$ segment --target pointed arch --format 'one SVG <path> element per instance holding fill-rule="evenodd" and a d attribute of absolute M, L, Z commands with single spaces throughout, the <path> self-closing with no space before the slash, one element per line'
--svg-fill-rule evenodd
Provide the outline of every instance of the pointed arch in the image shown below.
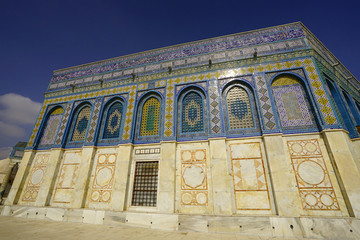
<path fill-rule="evenodd" d="M 55 106 L 49 111 L 47 115 L 45 124 L 44 124 L 42 132 L 39 143 L 40 146 L 48 146 L 54 144 L 60 125 L 62 117 L 63 117 L 64 109 L 60 106 Z"/>
<path fill-rule="evenodd" d="M 228 126 L 231 131 L 233 129 L 252 128 L 255 126 L 254 120 L 252 112 L 252 108 L 248 92 L 242 87 L 238 85 L 233 85 L 235 86 L 231 86 L 226 95 L 226 102 L 228 121 Z"/>
<path fill-rule="evenodd" d="M 339 90 L 335 83 L 328 79 L 326 79 L 327 86 L 331 96 L 331 98 L 335 104 L 336 107 L 340 118 L 344 128 L 348 131 L 351 138 L 358 137 L 359 135 L 356 130 L 355 126 L 352 119 L 351 118 L 350 114 L 346 108 L 343 98 L 342 98 Z"/>
<path fill-rule="evenodd" d="M 311 104 L 309 96 L 300 79 L 294 75 L 286 74 L 280 74 L 274 78 L 271 84 L 272 93 L 277 111 L 279 119 L 280 124 L 283 130 L 309 129 L 319 128 L 315 119 L 315 115 Z"/>
<path fill-rule="evenodd" d="M 75 116 L 72 121 L 71 134 L 69 141 L 70 142 L 84 142 L 86 138 L 88 128 L 90 124 L 91 115 L 92 111 L 91 106 L 90 104 L 84 104 L 80 106 L 79 106 L 77 110 L 74 112 L 76 112 Z"/>
<path fill-rule="evenodd" d="M 123 102 L 118 99 L 115 99 L 108 104 L 104 113 L 103 120 L 104 124 L 103 125 L 102 135 L 102 139 L 115 139 L 120 137 L 122 121 L 123 121 L 123 116 L 124 106 Z"/>
<path fill-rule="evenodd" d="M 260 135 L 261 133 L 260 124 L 255 97 L 254 91 L 251 84 L 244 80 L 240 79 L 234 79 L 226 84 L 223 88 L 222 95 L 224 123 L 226 134 L 230 136 Z"/>
<path fill-rule="evenodd" d="M 207 112 L 206 97 L 205 90 L 199 86 L 195 85 L 190 85 L 180 90 L 177 96 L 177 127 L 176 133 L 177 137 L 184 139 L 191 139 L 195 137 L 202 139 L 207 137 L 208 127 L 207 116 Z"/>
<path fill-rule="evenodd" d="M 136 119 L 133 130 L 133 138 L 135 142 L 151 141 L 155 142 L 161 139 L 161 133 L 162 129 L 160 123 L 162 116 L 163 101 L 163 97 L 160 92 L 154 91 L 149 91 L 141 96 L 137 102 Z"/>
<path fill-rule="evenodd" d="M 204 132 L 204 102 L 202 97 L 198 92 L 194 91 L 188 91 L 184 96 L 182 100 L 181 107 L 181 133 L 189 133 Z"/>

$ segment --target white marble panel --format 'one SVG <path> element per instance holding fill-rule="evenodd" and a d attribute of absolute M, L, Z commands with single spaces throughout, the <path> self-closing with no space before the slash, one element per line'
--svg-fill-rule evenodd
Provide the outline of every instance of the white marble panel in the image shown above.
<path fill-rule="evenodd" d="M 178 228 L 178 215 L 162 214 L 152 214 L 152 221 L 151 228 L 155 229 L 170 230 L 177 230 Z"/>
<path fill-rule="evenodd" d="M 352 227 L 345 219 L 341 219 L 319 218 L 301 218 L 301 222 L 305 233 L 304 237 L 310 238 L 333 239 L 337 239 L 341 240 L 348 239 L 352 239 L 356 240 L 360 239 L 360 230 Z"/>
<path fill-rule="evenodd" d="M 138 226 L 144 227 L 148 228 L 151 227 L 152 218 L 151 214 L 143 213 L 132 213 L 128 212 L 126 218 L 126 224 Z"/>
<path fill-rule="evenodd" d="M 208 221 L 206 217 L 200 216 L 183 215 L 179 215 L 179 224 L 178 229 L 181 231 L 185 231 L 204 232 L 208 232 Z"/>
<path fill-rule="evenodd" d="M 65 212 L 65 210 L 61 208 L 47 208 L 45 219 L 56 221 L 63 221 Z"/>
<path fill-rule="evenodd" d="M 273 237 L 292 238 L 302 238 L 303 236 L 300 219 L 298 218 L 286 218 L 274 217 L 270 217 L 270 220 L 272 228 L 272 233 Z"/>

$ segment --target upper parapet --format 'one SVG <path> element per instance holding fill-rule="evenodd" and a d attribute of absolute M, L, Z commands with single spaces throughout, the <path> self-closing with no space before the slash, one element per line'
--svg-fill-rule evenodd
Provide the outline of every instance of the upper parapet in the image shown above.
<path fill-rule="evenodd" d="M 346 79 L 354 78 L 354 84 L 358 84 L 358 82 L 345 67 L 343 67 L 340 63 L 302 23 L 298 22 L 278 26 L 246 32 L 213 38 L 161 48 L 119 57 L 86 64 L 54 71 L 51 81 L 48 87 L 48 92 L 56 91 L 76 86 L 84 86 L 94 84 L 98 84 L 99 80 L 104 81 L 118 80 L 124 78 L 129 78 L 133 76 L 165 71 L 170 67 L 175 69 L 185 67 L 202 65 L 210 60 L 215 63 L 248 58 L 254 56 L 255 51 L 258 56 L 304 49 L 316 48 L 320 54 L 324 57 L 332 64 L 342 66 L 343 74 Z M 360 84 L 356 88 L 360 88 Z"/>

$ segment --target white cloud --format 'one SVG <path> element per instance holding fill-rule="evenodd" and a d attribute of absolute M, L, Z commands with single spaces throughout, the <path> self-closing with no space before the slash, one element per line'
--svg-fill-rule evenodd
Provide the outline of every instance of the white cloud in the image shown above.
<path fill-rule="evenodd" d="M 18 141 L 26 141 L 27 135 L 30 127 L 32 127 L 35 122 L 41 107 L 41 103 L 33 101 L 29 98 L 13 93 L 9 93 L 0 96 L 0 136 L 4 141 L 3 137 L 8 137 L 14 139 L 18 139 Z"/>
<path fill-rule="evenodd" d="M 11 93 L 0 96 L 0 104 L 6 108 L 0 110 L 1 120 L 5 120 L 6 122 L 10 121 L 15 123 L 26 124 L 33 124 L 38 114 L 41 107 L 41 103 L 35 102 L 28 98 L 14 93 Z"/>
<path fill-rule="evenodd" d="M 22 127 L 12 124 L 5 123 L 1 121 L 0 122 L 0 134 L 1 136 L 14 137 L 20 138 L 22 137 L 26 137 L 26 133 L 24 129 Z"/>

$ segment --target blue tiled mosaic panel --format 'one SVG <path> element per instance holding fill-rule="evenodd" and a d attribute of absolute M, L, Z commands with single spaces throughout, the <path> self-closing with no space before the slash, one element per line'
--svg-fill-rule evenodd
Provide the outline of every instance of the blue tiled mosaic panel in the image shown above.
<path fill-rule="evenodd" d="M 120 133 L 120 129 L 122 116 L 123 106 L 121 103 L 117 102 L 110 107 L 108 111 L 104 128 L 103 138 L 105 139 L 114 138 L 118 138 Z"/>
<path fill-rule="evenodd" d="M 203 101 L 200 95 L 194 92 L 191 92 L 184 97 L 182 104 L 182 133 L 197 132 L 202 132 L 204 131 L 203 110 Z"/>
<path fill-rule="evenodd" d="M 246 91 L 242 87 L 235 87 L 231 88 L 226 97 L 228 113 L 229 124 L 229 128 L 232 129 L 250 128 L 254 127 L 254 122 L 253 120 L 251 107 L 249 97 Z"/>
<path fill-rule="evenodd" d="M 312 114 L 309 107 L 304 90 L 300 84 L 293 84 L 289 85 L 275 86 L 272 87 L 277 108 L 279 114 L 280 122 L 283 128 L 287 129 L 300 126 L 309 126 L 314 125 L 313 118 Z"/>
<path fill-rule="evenodd" d="M 61 120 L 63 113 L 63 109 L 59 107 L 53 111 L 52 112 L 48 118 L 45 126 L 43 134 L 41 138 L 40 145 L 51 145 L 54 143 L 58 129 L 60 125 Z"/>
<path fill-rule="evenodd" d="M 73 135 L 72 136 L 71 141 L 84 141 L 85 139 L 86 134 L 91 113 L 91 111 L 90 107 L 84 107 L 79 113 L 77 117 L 75 126 L 73 131 Z"/>
<path fill-rule="evenodd" d="M 158 99 L 154 97 L 152 97 L 147 100 L 146 101 L 143 106 L 140 130 L 140 136 L 151 136 L 158 135 L 159 133 L 159 127 L 160 107 L 160 103 Z"/>

